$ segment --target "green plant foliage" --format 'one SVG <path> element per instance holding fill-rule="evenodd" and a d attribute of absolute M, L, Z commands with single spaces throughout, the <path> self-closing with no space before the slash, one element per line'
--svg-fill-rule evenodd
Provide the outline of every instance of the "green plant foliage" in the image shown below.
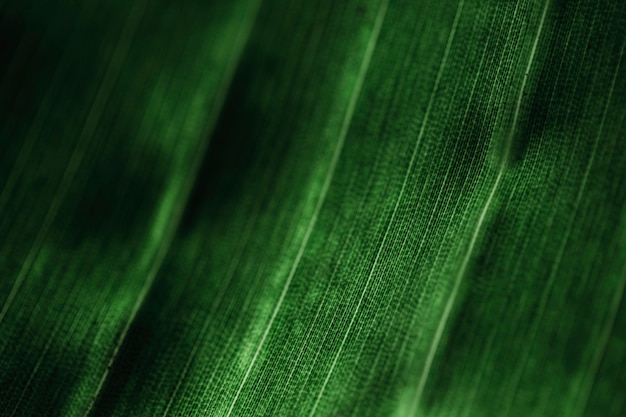
<path fill-rule="evenodd" d="M 0 2 L 0 416 L 234 416 L 618 417 L 626 415 L 626 6 L 623 0 L 318 0 L 132 0 L 4 0 Z"/>

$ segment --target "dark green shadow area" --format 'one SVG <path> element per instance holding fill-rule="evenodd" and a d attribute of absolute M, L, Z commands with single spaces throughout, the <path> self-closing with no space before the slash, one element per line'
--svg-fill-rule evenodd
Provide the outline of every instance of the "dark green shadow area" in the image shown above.
<path fill-rule="evenodd" d="M 44 345 L 30 347 L 38 351 L 46 351 L 43 358 L 36 354 L 29 354 L 20 346 L 13 346 L 9 352 L 4 352 L 8 356 L 19 356 L 22 360 L 13 362 L 10 366 L 4 367 L 0 375 L 0 401 L 3 405 L 2 416 L 38 416 L 63 417 L 62 409 L 66 404 L 68 394 L 74 392 L 79 380 L 77 373 L 72 371 L 67 361 L 68 356 L 73 357 L 81 357 L 80 351 L 73 349 L 68 351 L 66 347 L 57 350 L 54 346 L 46 350 Z M 71 367 L 79 367 L 84 364 L 73 362 Z M 32 399 L 45 397 L 47 401 L 36 401 Z M 35 378 L 34 371 L 44 366 Z M 23 337 L 31 337 L 27 333 Z"/>
<path fill-rule="evenodd" d="M 0 15 L 0 187 L 8 179 L 31 124 L 37 112 L 43 95 L 53 76 L 64 50 L 63 43 L 68 41 L 70 35 L 67 31 L 59 33 L 49 29 L 45 22 L 33 22 L 25 12 L 20 13 L 15 11 L 1 10 Z"/>
<path fill-rule="evenodd" d="M 252 179 L 253 169 L 262 148 L 269 144 L 259 143 L 259 132 L 265 124 L 262 109 L 256 108 L 253 101 L 248 99 L 249 94 L 247 81 L 256 71 L 254 62 L 244 52 L 244 58 L 238 68 L 234 78 L 223 109 L 214 132 L 211 137 L 209 147 L 204 156 L 189 199 L 182 218 L 179 233 L 183 237 L 194 229 L 202 219 L 213 219 L 222 210 L 235 204 L 241 196 L 245 184 Z"/>
<path fill-rule="evenodd" d="M 112 145 L 104 148 L 98 159 L 92 165 L 86 181 L 76 185 L 69 193 L 72 197 L 62 211 L 70 213 L 69 222 L 55 231 L 55 239 L 63 248 L 76 249 L 83 243 L 101 241 L 106 242 L 106 250 L 121 252 L 127 243 L 131 243 L 145 234 L 163 189 L 166 171 L 162 155 L 150 149 L 141 150 L 141 154 L 131 147 L 132 135 L 126 138 L 118 137 L 105 143 Z"/>

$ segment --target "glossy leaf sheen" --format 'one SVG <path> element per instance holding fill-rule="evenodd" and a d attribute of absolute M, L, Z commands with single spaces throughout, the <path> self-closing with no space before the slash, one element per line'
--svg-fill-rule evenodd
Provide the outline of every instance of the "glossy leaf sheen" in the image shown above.
<path fill-rule="evenodd" d="M 616 417 L 626 415 L 626 141 L 626 5 L 620 0 L 279 1 L 275 0 L 183 1 L 26 0 L 1 2 L 0 163 L 0 416 L 519 416 Z"/>

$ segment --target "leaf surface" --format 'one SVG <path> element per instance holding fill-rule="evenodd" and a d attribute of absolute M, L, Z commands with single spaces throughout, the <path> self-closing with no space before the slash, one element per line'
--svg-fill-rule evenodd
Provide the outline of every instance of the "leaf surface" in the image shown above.
<path fill-rule="evenodd" d="M 626 284 L 626 155 L 624 147 L 626 104 L 626 8 L 619 0 L 437 1 L 413 2 L 404 0 L 293 2 L 262 0 L 106 3 L 57 1 L 41 9 L 7 1 L 1 6 L 6 55 L 0 89 L 3 114 L 0 148 L 1 313 L 0 320 L 1 415 L 142 416 L 620 416 L 624 414 L 626 318 L 623 296 Z"/>

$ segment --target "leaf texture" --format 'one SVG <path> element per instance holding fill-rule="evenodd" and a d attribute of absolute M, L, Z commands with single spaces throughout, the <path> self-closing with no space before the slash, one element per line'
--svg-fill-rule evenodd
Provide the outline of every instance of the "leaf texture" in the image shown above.
<path fill-rule="evenodd" d="M 0 2 L 2 52 L 0 156 L 0 416 L 529 416 L 618 417 L 626 414 L 626 304 L 626 154 L 625 150 L 626 80 L 626 6 L 619 0 L 421 1 L 398 0 L 291 2 L 274 0 L 105 2 L 97 0 L 56 0 Z"/>

